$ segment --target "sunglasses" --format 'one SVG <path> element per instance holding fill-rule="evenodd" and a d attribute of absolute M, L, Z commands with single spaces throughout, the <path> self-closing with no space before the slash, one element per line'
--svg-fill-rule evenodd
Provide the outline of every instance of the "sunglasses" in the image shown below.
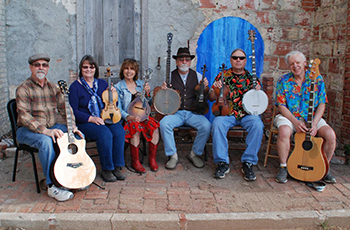
<path fill-rule="evenodd" d="M 247 58 L 244 56 L 232 56 L 230 57 L 234 60 L 241 59 L 239 60 L 244 60 Z"/>
<path fill-rule="evenodd" d="M 192 60 L 190 57 L 181 57 L 176 60 L 182 61 L 184 61 L 188 62 Z"/>
<path fill-rule="evenodd" d="M 49 65 L 46 63 L 34 63 L 31 65 L 37 68 L 39 68 L 41 65 L 43 68 L 47 68 Z"/>
<path fill-rule="evenodd" d="M 95 69 L 96 67 L 92 65 L 93 66 L 82 66 L 82 69 Z"/>

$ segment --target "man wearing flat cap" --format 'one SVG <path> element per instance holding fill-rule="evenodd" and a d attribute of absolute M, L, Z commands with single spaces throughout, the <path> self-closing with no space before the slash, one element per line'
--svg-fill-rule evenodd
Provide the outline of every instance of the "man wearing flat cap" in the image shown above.
<path fill-rule="evenodd" d="M 160 122 L 160 129 L 162 137 L 164 143 L 165 153 L 169 158 L 168 162 L 166 164 L 166 169 L 174 169 L 178 162 L 178 158 L 173 129 L 182 125 L 190 126 L 197 129 L 197 135 L 193 144 L 192 149 L 187 157 L 193 165 L 198 168 L 204 167 L 204 163 L 200 156 L 202 155 L 207 141 L 210 135 L 211 124 L 205 116 L 193 113 L 191 110 L 191 104 L 196 98 L 195 91 L 195 87 L 199 84 L 202 79 L 202 75 L 194 70 L 190 69 L 192 59 L 196 56 L 190 54 L 189 48 L 183 47 L 185 48 L 179 48 L 177 54 L 172 56 L 176 61 L 176 69 L 171 72 L 171 77 L 170 82 L 172 88 L 180 92 L 181 100 L 181 105 L 178 111 L 174 114 L 165 116 Z M 166 89 L 168 85 L 164 82 L 161 89 Z M 206 78 L 204 78 L 204 85 L 208 87 L 208 82 Z"/>
<path fill-rule="evenodd" d="M 29 68 L 31 72 L 31 76 L 18 86 L 16 93 L 16 97 L 18 117 L 18 122 L 17 139 L 19 143 L 25 144 L 38 149 L 40 161 L 42 166 L 48 188 L 48 196 L 54 198 L 59 201 L 65 201 L 73 197 L 73 193 L 67 190 L 59 188 L 53 185 L 50 176 L 50 167 L 55 156 L 55 152 L 53 142 L 56 142 L 56 138 L 60 138 L 67 130 L 66 124 L 58 124 L 59 115 L 66 121 L 65 103 L 62 94 L 57 86 L 49 81 L 46 77 L 48 73 L 50 57 L 44 53 L 39 53 L 28 58 Z M 73 131 L 83 137 L 81 133 L 76 128 L 73 124 Z"/>

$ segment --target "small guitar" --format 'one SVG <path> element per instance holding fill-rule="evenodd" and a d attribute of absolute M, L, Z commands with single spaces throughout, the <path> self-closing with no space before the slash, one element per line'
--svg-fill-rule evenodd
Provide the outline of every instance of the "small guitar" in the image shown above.
<path fill-rule="evenodd" d="M 119 109 L 116 105 L 116 104 L 118 100 L 118 94 L 116 91 L 112 91 L 112 87 L 110 73 L 110 68 L 107 68 L 108 87 L 102 94 L 102 99 L 105 105 L 104 109 L 101 112 L 101 117 L 107 125 L 108 124 L 114 124 L 120 121 L 121 117 L 121 113 Z"/>
<path fill-rule="evenodd" d="M 322 149 L 323 139 L 319 137 L 315 137 L 311 136 L 309 131 L 305 133 L 295 133 L 295 147 L 287 162 L 288 173 L 295 179 L 308 182 L 312 182 L 320 180 L 326 175 L 329 169 L 329 164 L 327 158 L 324 153 Z M 314 80 L 319 74 L 318 67 L 320 63 L 320 59 L 315 59 L 312 63 L 310 71 L 311 86 L 309 104 L 308 112 L 307 125 L 308 131 L 312 126 L 314 106 L 314 92 L 315 84 Z"/>
<path fill-rule="evenodd" d="M 66 82 L 61 79 L 58 83 L 60 87 L 62 93 L 64 93 L 67 124 L 68 133 L 64 133 L 63 137 L 57 139 L 57 144 L 59 148 L 60 152 L 55 162 L 53 167 L 53 171 L 56 181 L 62 186 L 71 189 L 77 189 L 85 187 L 91 184 L 94 180 L 96 176 L 96 168 L 94 163 L 86 152 L 85 147 L 86 144 L 85 139 L 76 139 L 73 132 L 72 119 L 71 115 L 71 111 L 68 99 L 68 91 Z"/>
<path fill-rule="evenodd" d="M 145 97 L 145 90 L 144 87 L 140 95 L 135 98 L 128 106 L 127 110 L 128 114 L 140 117 L 140 122 L 144 121 L 144 120 L 148 119 L 149 115 L 150 115 L 151 109 L 149 104 Z M 153 70 L 149 68 L 150 69 L 145 70 L 145 84 L 149 81 L 151 73 L 153 72 Z"/>
<path fill-rule="evenodd" d="M 201 82 L 195 87 L 196 99 L 192 104 L 191 109 L 194 113 L 200 114 L 202 115 L 206 114 L 209 110 L 208 95 L 209 89 L 208 85 L 206 88 L 204 85 L 204 77 L 206 70 L 206 66 L 204 63 L 204 65 L 202 68 L 203 73 Z"/>
<path fill-rule="evenodd" d="M 255 34 L 256 32 L 253 30 L 248 30 L 249 38 L 252 44 L 252 67 L 253 85 L 253 89 L 252 89 L 245 93 L 242 100 L 242 104 L 244 109 L 248 114 L 255 115 L 259 115 L 263 113 L 267 108 L 268 104 L 268 98 L 265 92 L 261 90 L 255 90 L 255 88 L 257 84 L 256 69 L 255 52 L 255 39 L 256 41 Z"/>

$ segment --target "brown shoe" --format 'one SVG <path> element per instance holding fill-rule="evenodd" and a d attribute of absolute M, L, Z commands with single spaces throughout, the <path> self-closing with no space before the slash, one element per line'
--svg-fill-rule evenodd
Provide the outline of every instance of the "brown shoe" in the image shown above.
<path fill-rule="evenodd" d="M 100 175 L 103 180 L 103 181 L 108 182 L 115 182 L 117 179 L 113 174 L 111 170 L 102 170 Z"/>
<path fill-rule="evenodd" d="M 116 180 L 125 180 L 126 178 L 126 177 L 122 172 L 120 167 L 118 166 L 112 171 L 113 175 L 118 179 Z"/>

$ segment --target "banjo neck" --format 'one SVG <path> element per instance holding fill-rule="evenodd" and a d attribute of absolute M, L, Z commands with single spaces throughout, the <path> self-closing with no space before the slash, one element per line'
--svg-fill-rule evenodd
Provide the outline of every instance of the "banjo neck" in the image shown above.
<path fill-rule="evenodd" d="M 249 37 L 248 39 L 251 41 L 252 53 L 251 57 L 252 63 L 252 69 L 253 85 L 253 89 L 255 89 L 257 82 L 256 70 L 256 66 L 255 49 L 255 42 L 256 38 L 255 36 L 255 32 L 254 30 L 250 30 L 248 31 Z"/>
<path fill-rule="evenodd" d="M 167 52 L 166 69 L 166 80 L 165 80 L 167 84 L 168 88 L 169 87 L 170 81 L 170 62 L 171 50 L 171 46 L 173 35 L 172 33 L 168 33 L 167 35 L 167 39 L 168 47 Z"/>

